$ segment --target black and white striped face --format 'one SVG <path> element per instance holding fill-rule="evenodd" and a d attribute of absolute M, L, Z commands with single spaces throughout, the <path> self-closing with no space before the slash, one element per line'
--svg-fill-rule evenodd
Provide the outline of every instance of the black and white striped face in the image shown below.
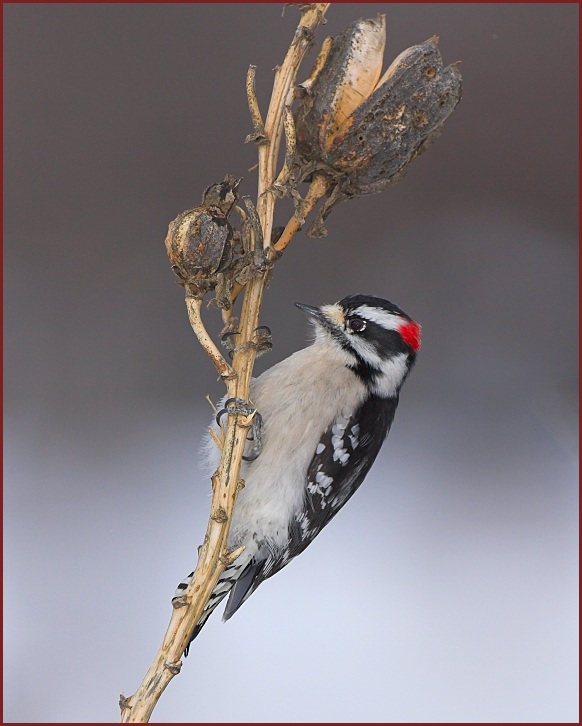
<path fill-rule="evenodd" d="M 420 326 L 394 304 L 384 299 L 365 295 L 349 296 L 334 304 L 317 307 L 295 304 L 309 315 L 315 325 L 316 341 L 322 343 L 331 343 L 335 352 L 344 356 L 345 364 L 357 374 L 376 396 L 387 397 L 395 396 L 413 364 L 420 346 Z"/>

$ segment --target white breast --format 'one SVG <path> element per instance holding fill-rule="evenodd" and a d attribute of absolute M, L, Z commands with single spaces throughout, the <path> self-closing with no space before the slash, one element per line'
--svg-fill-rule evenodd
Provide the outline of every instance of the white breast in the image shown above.
<path fill-rule="evenodd" d="M 306 485 L 306 472 L 322 435 L 339 414 L 348 418 L 364 399 L 365 387 L 341 360 L 330 360 L 329 348 L 317 343 L 296 353 L 273 367 L 254 380 L 251 386 L 251 400 L 263 417 L 263 450 L 254 462 L 242 462 L 241 475 L 246 484 L 238 497 L 229 536 L 228 547 L 233 548 L 244 544 L 252 550 L 252 541 L 267 541 L 274 549 L 287 543 L 287 525 L 295 512 L 301 508 Z"/>

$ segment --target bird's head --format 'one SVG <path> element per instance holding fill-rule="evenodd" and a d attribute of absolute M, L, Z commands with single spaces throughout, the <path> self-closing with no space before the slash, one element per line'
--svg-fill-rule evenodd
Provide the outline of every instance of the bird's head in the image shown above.
<path fill-rule="evenodd" d="M 397 306 L 387 300 L 373 296 L 359 294 L 346 297 L 336 303 L 318 307 L 295 303 L 314 323 L 316 336 L 315 344 L 330 346 L 330 355 L 341 355 L 346 363 L 363 381 L 373 394 L 383 397 L 396 396 L 415 360 L 420 347 L 421 327 Z"/>

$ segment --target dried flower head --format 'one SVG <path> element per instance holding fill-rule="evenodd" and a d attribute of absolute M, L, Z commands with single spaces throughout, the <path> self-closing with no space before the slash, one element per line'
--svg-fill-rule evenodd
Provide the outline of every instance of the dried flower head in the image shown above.
<path fill-rule="evenodd" d="M 205 191 L 202 198 L 202 205 L 185 211 L 179 215 L 170 223 L 165 241 L 166 249 L 173 270 L 183 284 L 191 285 L 202 294 L 214 288 L 217 282 L 217 274 L 229 268 L 234 258 L 233 246 L 234 232 L 226 216 L 237 202 L 237 189 L 241 180 L 227 175 L 223 181 L 209 186 Z"/>
<path fill-rule="evenodd" d="M 385 17 L 379 14 L 376 18 L 357 20 L 338 35 L 324 43 L 311 75 L 298 89 L 302 96 L 295 118 L 299 163 L 307 173 L 319 172 L 326 174 L 330 181 L 329 197 L 316 224 L 317 229 L 336 203 L 351 197 L 379 192 L 402 177 L 410 164 L 439 132 L 441 126 L 460 101 L 462 81 L 457 65 L 444 66 L 437 46 L 438 38 L 434 37 L 401 53 L 382 76 L 382 65 L 386 38 Z"/>
<path fill-rule="evenodd" d="M 180 214 L 170 223 L 165 242 L 168 255 L 174 271 L 184 282 L 191 282 L 197 279 L 209 277 L 227 266 L 232 256 L 231 243 L 233 231 L 226 217 L 218 207 L 195 207 Z"/>

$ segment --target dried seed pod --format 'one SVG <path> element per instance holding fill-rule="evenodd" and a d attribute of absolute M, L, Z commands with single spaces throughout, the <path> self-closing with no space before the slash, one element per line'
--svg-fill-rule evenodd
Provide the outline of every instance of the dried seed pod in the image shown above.
<path fill-rule="evenodd" d="M 326 40 L 309 79 L 299 87 L 307 91 L 298 110 L 296 121 L 298 144 L 309 153 L 329 149 L 338 130 L 359 104 L 372 93 L 381 75 L 386 37 L 384 14 L 375 18 L 356 20 L 335 38 Z"/>
<path fill-rule="evenodd" d="M 461 99 L 462 79 L 456 64 L 444 67 L 437 45 L 439 39 L 434 37 L 401 53 L 381 77 L 382 58 L 385 42 L 385 24 L 383 15 L 372 19 L 361 19 L 350 25 L 345 31 L 326 43 L 306 84 L 295 117 L 297 144 L 296 166 L 304 172 L 294 175 L 297 180 L 308 178 L 315 171 L 322 173 L 330 180 L 327 199 L 314 226 L 307 234 L 324 234 L 323 221 L 335 205 L 350 197 L 379 192 L 402 177 L 410 164 L 436 136 L 445 121 Z"/>
<path fill-rule="evenodd" d="M 233 237 L 233 230 L 222 210 L 215 206 L 193 208 L 182 213 L 170 223 L 165 242 L 167 253 L 174 271 L 183 282 L 193 284 L 207 279 L 206 289 L 210 289 L 214 286 L 209 278 L 228 267 L 233 259 L 232 241 Z"/>
<path fill-rule="evenodd" d="M 202 206 L 211 206 L 218 207 L 224 215 L 228 215 L 238 200 L 238 196 L 237 191 L 242 178 L 237 179 L 230 175 L 226 175 L 224 181 L 210 185 L 204 192 L 202 198 Z"/>
<path fill-rule="evenodd" d="M 419 153 L 452 112 L 460 100 L 462 79 L 456 64 L 444 68 L 437 46 L 438 38 L 432 38 L 424 43 L 408 49 L 394 61 L 371 96 L 361 103 L 339 129 L 332 145 L 324 155 L 325 162 L 336 170 L 348 174 L 350 191 L 358 195 L 380 192 L 393 182 L 396 175 L 403 171 Z"/>
<path fill-rule="evenodd" d="M 237 192 L 241 180 L 227 174 L 223 181 L 208 186 L 203 193 L 201 206 L 186 210 L 170 223 L 165 241 L 166 248 L 173 270 L 183 284 L 193 285 L 202 294 L 216 287 L 218 273 L 224 272 L 232 265 L 234 257 L 233 247 L 235 234 L 227 218 L 239 198 Z"/>

